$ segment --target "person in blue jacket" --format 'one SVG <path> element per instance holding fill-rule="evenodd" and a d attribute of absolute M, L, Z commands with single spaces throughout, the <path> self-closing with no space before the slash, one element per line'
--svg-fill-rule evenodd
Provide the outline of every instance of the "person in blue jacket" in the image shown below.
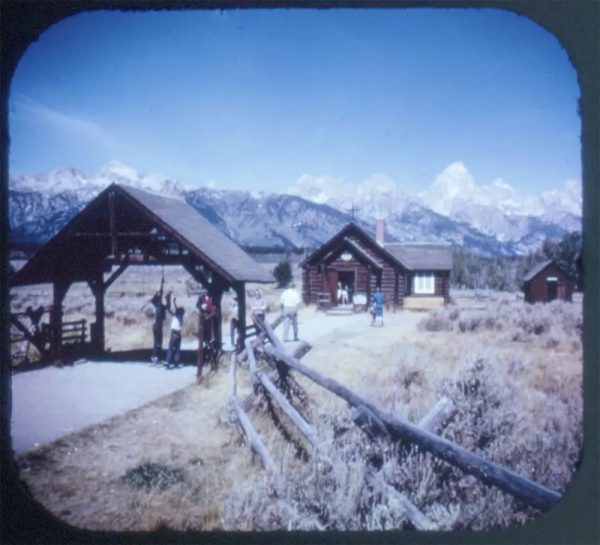
<path fill-rule="evenodd" d="M 379 286 L 377 286 L 375 293 L 373 296 L 373 318 L 372 325 L 383 326 L 383 314 L 384 300 L 384 296 Z"/>

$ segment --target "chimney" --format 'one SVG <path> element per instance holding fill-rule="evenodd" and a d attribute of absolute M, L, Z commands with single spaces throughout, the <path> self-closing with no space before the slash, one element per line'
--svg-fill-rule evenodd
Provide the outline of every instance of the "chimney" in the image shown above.
<path fill-rule="evenodd" d="M 376 240 L 378 244 L 382 247 L 384 246 L 384 230 L 385 224 L 384 219 L 377 219 L 376 222 Z"/>

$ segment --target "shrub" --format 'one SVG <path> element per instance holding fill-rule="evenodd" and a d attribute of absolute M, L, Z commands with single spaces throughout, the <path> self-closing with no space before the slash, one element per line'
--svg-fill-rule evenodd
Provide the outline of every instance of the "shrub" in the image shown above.
<path fill-rule="evenodd" d="M 433 332 L 444 331 L 451 331 L 453 328 L 453 322 L 458 317 L 458 313 L 453 311 L 448 311 L 445 309 L 438 309 L 429 312 L 418 324 L 419 329 Z"/>
<path fill-rule="evenodd" d="M 175 484 L 184 481 L 182 471 L 161 464 L 150 462 L 144 462 L 138 466 L 127 471 L 124 477 L 127 483 L 138 488 L 158 488 L 163 490 Z"/>
<path fill-rule="evenodd" d="M 292 279 L 292 272 L 290 263 L 287 261 L 282 261 L 273 269 L 273 275 L 277 283 L 278 287 L 283 287 L 287 285 Z"/>

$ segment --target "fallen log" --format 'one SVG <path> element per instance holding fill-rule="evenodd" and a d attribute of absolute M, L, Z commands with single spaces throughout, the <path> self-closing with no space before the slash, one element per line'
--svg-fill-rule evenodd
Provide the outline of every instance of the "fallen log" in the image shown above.
<path fill-rule="evenodd" d="M 318 439 L 315 429 L 307 422 L 289 402 L 286 398 L 275 386 L 268 377 L 257 368 L 256 362 L 253 351 L 249 349 L 249 344 L 247 340 L 247 345 L 249 357 L 250 370 L 253 375 L 258 379 L 265 389 L 277 403 L 281 409 L 292 421 L 298 428 L 302 434 L 315 449 L 318 447 Z"/>
<path fill-rule="evenodd" d="M 428 451 L 449 463 L 476 477 L 486 484 L 493 485 L 530 505 L 542 510 L 548 510 L 562 498 L 560 494 L 518 474 L 511 470 L 475 454 L 460 446 L 406 421 L 400 418 L 381 407 L 357 394 L 338 382 L 321 374 L 273 347 L 265 346 L 265 351 L 281 362 L 301 373 L 318 384 L 346 400 L 353 407 L 365 406 L 381 420 L 394 439 L 400 439 L 409 441 Z"/>

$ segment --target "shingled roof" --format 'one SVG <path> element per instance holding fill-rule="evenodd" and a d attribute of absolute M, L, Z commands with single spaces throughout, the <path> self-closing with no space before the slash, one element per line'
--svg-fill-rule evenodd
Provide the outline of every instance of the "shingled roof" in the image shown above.
<path fill-rule="evenodd" d="M 154 224 L 180 243 L 190 254 L 229 282 L 273 282 L 273 277 L 240 247 L 183 200 L 162 196 L 119 184 L 111 184 L 95 198 L 27 262 L 12 278 L 13 285 L 50 282 L 68 262 L 73 263 L 73 259 L 85 259 L 96 258 L 101 254 L 107 257 L 105 242 L 82 246 L 82 241 L 89 231 L 95 231 L 97 235 L 108 235 L 110 222 L 108 201 L 111 193 L 118 199 L 118 207 L 127 216 L 122 220 L 131 224 L 127 227 L 133 231 L 148 229 Z"/>
<path fill-rule="evenodd" d="M 548 266 L 553 263 L 553 260 L 547 260 L 537 265 L 533 268 L 524 276 L 523 280 L 526 282 L 530 281 L 533 278 L 546 268 Z"/>
<path fill-rule="evenodd" d="M 386 243 L 385 248 L 391 253 L 406 267 L 411 270 L 426 270 L 430 271 L 441 270 L 452 270 L 452 249 L 449 245 L 431 244 L 415 244 L 393 243 Z"/>
<path fill-rule="evenodd" d="M 187 246 L 192 252 L 206 257 L 226 273 L 230 280 L 239 281 L 270 282 L 274 281 L 273 276 L 268 273 L 251 257 L 233 241 L 201 215 L 198 211 L 182 200 L 162 196 L 126 186 L 120 185 L 119 187 L 148 210 L 162 220 L 164 224 L 182 237 L 188 242 Z"/>

